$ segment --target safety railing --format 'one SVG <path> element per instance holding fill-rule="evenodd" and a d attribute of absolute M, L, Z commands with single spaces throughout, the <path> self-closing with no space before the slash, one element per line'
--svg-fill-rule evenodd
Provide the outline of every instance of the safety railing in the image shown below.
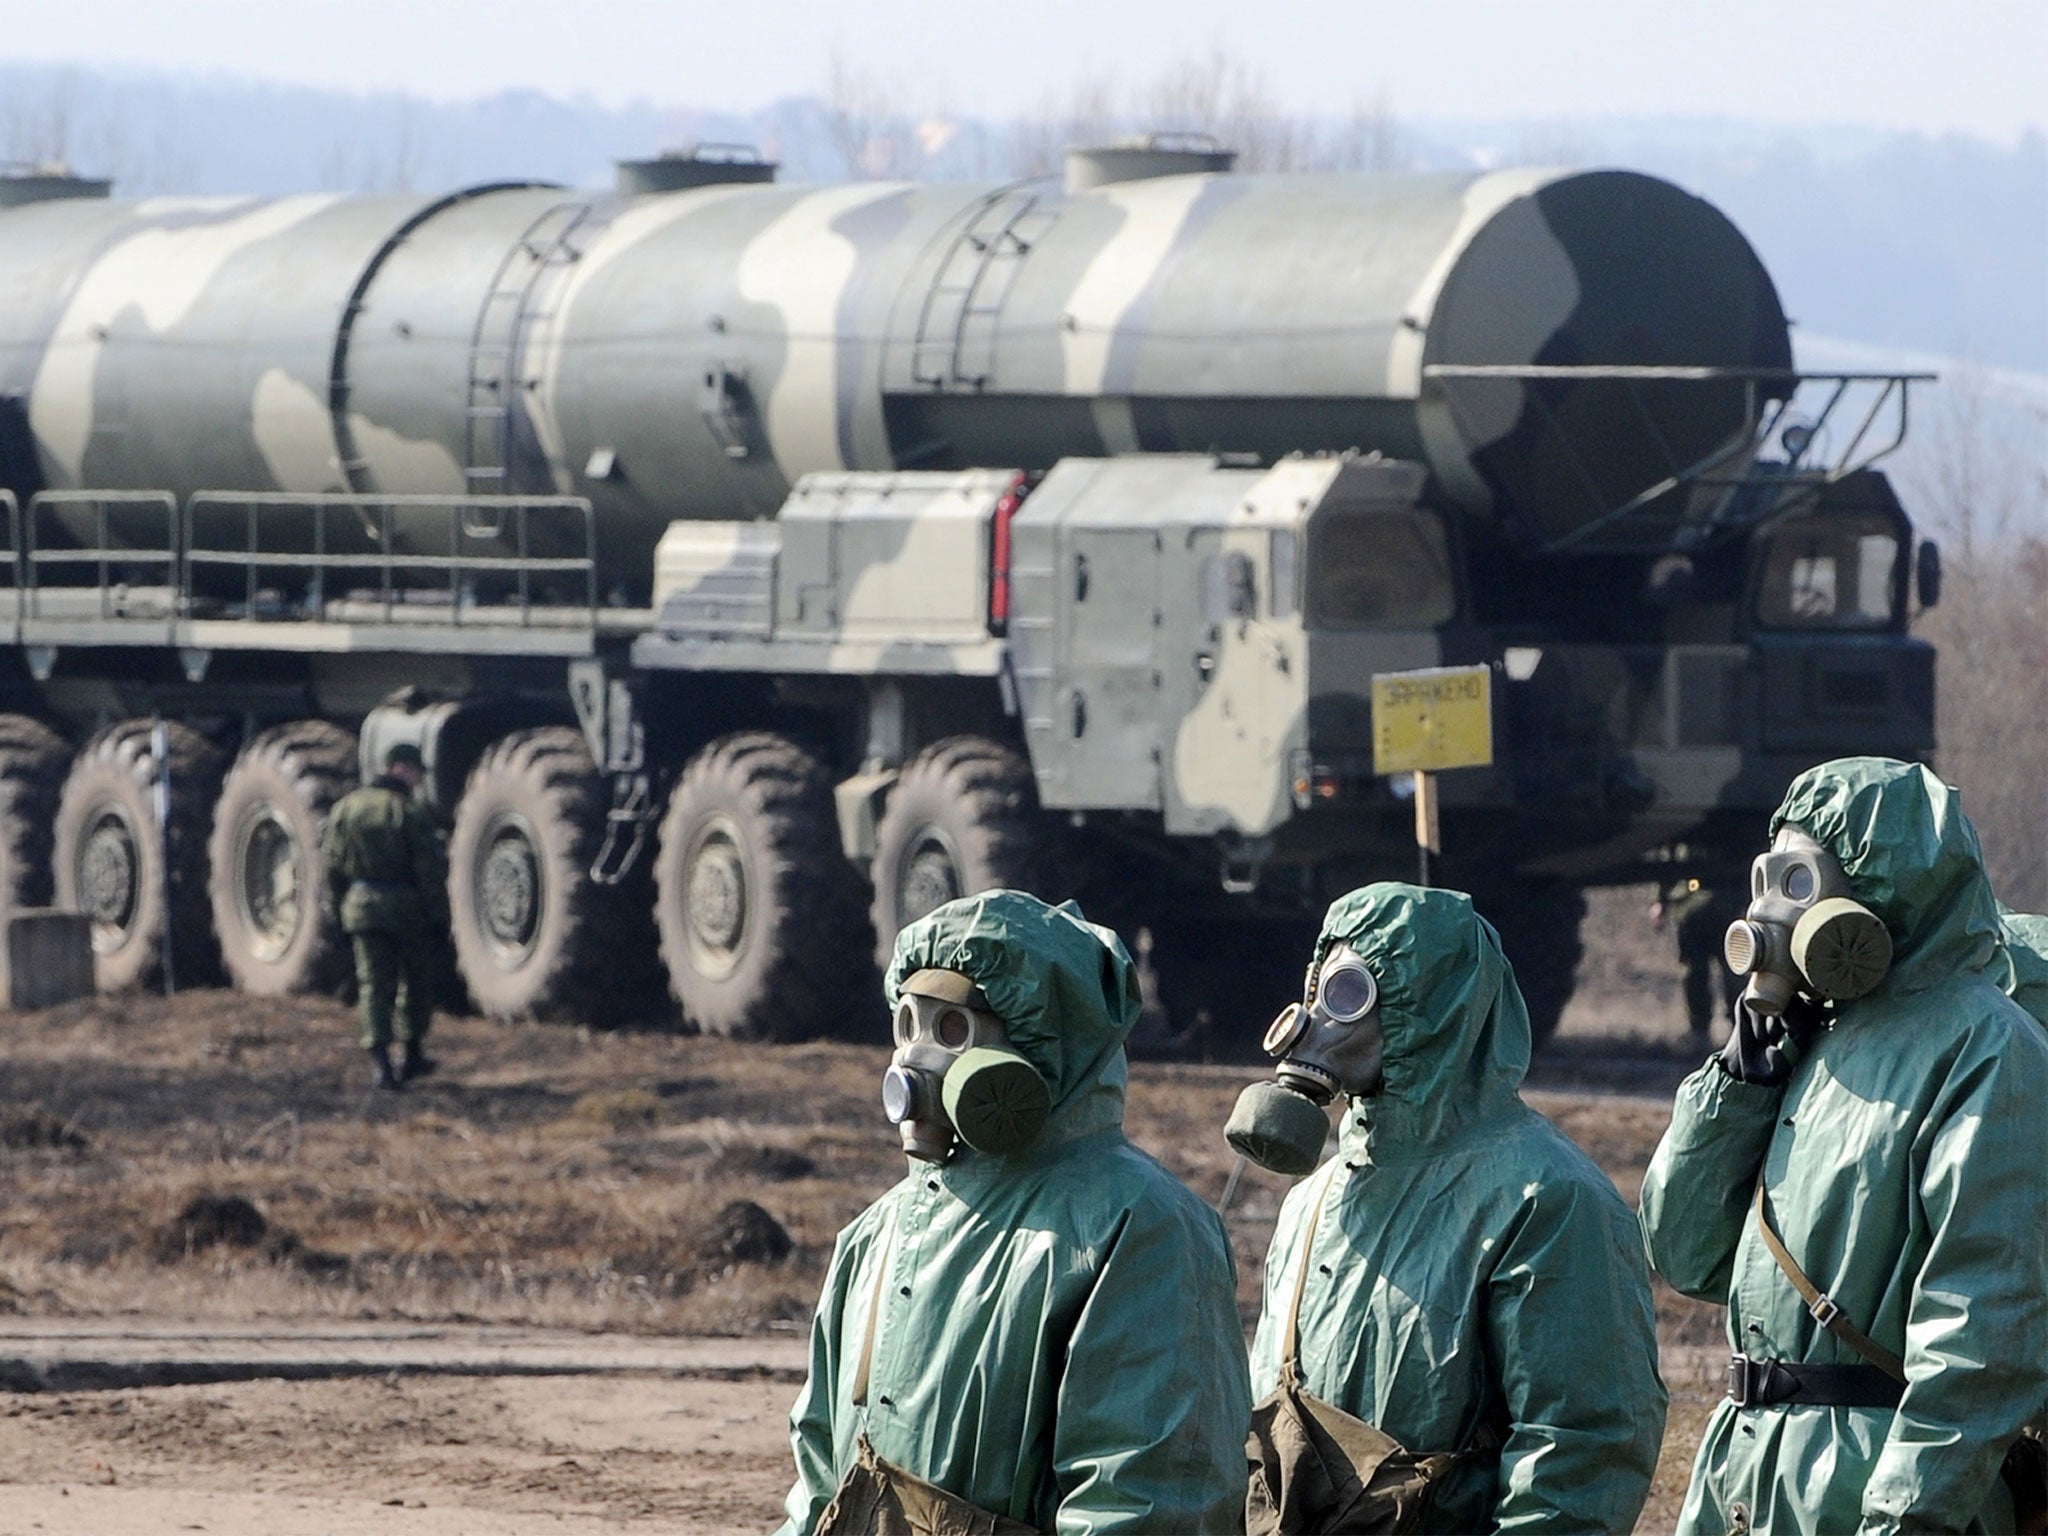
<path fill-rule="evenodd" d="M 230 604 L 230 612 L 251 618 L 372 620 L 388 624 L 487 625 L 527 629 L 595 626 L 598 590 L 595 513 L 588 499 L 564 496 L 531 497 L 203 492 L 190 497 L 186 510 L 185 585 L 193 603 Z"/>
<path fill-rule="evenodd" d="M 10 564 L 17 586 L 17 614 L 21 621 L 56 619 L 84 622 L 171 622 L 182 608 L 179 512 L 175 498 L 166 491 L 63 490 L 37 492 L 22 511 L 10 516 Z"/>
<path fill-rule="evenodd" d="M 193 620 L 312 621 L 531 630 L 594 630 L 599 619 L 595 510 L 585 498 L 202 492 L 180 504 L 168 491 L 44 491 L 22 503 L 1 488 L 0 619 L 21 639 L 23 624 L 136 627 Z"/>
<path fill-rule="evenodd" d="M 1480 419 L 1497 415 L 1483 398 L 1489 385 L 1521 384 L 1538 423 L 1586 500 L 1586 517 L 1544 545 L 1553 551 L 1591 542 L 1656 506 L 1696 543 L 1782 507 L 1782 492 L 1831 483 L 1877 463 L 1901 445 L 1908 427 L 1910 385 L 1935 379 L 1932 373 L 1805 373 L 1798 370 L 1675 366 L 1477 365 L 1432 364 L 1422 368 L 1469 442 L 1483 446 L 1490 436 Z M 1661 461 L 1662 474 L 1616 504 L 1558 409 L 1564 392 L 1587 385 L 1612 385 L 1641 438 Z M 1673 443 L 1645 391 L 1680 386 L 1736 394 L 1741 405 L 1728 433 L 1703 452 L 1688 455 Z M 1681 503 L 1679 492 L 1705 492 Z"/>

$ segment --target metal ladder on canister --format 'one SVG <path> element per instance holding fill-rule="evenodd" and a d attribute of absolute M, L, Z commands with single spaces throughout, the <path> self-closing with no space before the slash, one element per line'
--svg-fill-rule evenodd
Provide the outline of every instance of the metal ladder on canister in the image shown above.
<path fill-rule="evenodd" d="M 514 371 L 531 297 L 544 274 L 579 258 L 571 237 L 592 211 L 589 202 L 568 202 L 552 206 L 540 215 L 508 250 L 478 311 L 470 342 L 465 440 L 465 490 L 472 496 L 497 495 L 507 490 L 512 430 L 512 399 L 518 384 Z"/>
<path fill-rule="evenodd" d="M 1025 255 L 1054 219 L 1051 211 L 1040 207 L 1036 193 L 1008 188 L 986 199 L 966 221 L 943 261 L 921 307 L 911 358 L 915 382 L 942 387 L 983 387 L 993 370 L 996 323 Z"/>

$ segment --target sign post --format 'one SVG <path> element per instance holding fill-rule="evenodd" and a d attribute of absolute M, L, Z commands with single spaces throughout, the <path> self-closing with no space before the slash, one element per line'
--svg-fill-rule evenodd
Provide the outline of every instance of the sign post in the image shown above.
<path fill-rule="evenodd" d="M 1426 887 L 1431 884 L 1431 857 L 1441 851 L 1440 825 L 1437 809 L 1437 791 L 1435 774 L 1417 769 L 1413 774 L 1413 793 L 1415 813 L 1415 834 L 1418 851 L 1418 883 Z"/>
<path fill-rule="evenodd" d="M 1490 666 L 1478 665 L 1377 674 L 1373 679 L 1374 772 L 1378 775 L 1412 774 L 1419 881 L 1424 887 L 1431 883 L 1432 856 L 1441 852 L 1436 773 L 1454 768 L 1491 765 L 1493 758 Z"/>

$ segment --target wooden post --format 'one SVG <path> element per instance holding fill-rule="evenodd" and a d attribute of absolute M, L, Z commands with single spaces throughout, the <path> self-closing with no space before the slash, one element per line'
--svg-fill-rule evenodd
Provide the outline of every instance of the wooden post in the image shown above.
<path fill-rule="evenodd" d="M 1413 775 L 1413 797 L 1415 813 L 1415 833 L 1418 852 L 1419 884 L 1426 887 L 1430 886 L 1432 855 L 1441 851 L 1436 778 L 1433 773 L 1417 770 Z"/>

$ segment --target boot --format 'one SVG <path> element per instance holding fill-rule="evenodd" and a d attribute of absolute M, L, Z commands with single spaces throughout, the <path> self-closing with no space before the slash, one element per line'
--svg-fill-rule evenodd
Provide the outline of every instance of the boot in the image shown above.
<path fill-rule="evenodd" d="M 373 1087 L 381 1089 L 396 1090 L 402 1087 L 402 1078 L 394 1071 L 389 1052 L 389 1047 L 384 1044 L 367 1048 L 373 1066 Z"/>
<path fill-rule="evenodd" d="M 399 1074 L 401 1081 L 408 1082 L 431 1074 L 437 1067 L 436 1060 L 426 1055 L 423 1046 L 415 1042 L 407 1041 L 402 1044 Z"/>

